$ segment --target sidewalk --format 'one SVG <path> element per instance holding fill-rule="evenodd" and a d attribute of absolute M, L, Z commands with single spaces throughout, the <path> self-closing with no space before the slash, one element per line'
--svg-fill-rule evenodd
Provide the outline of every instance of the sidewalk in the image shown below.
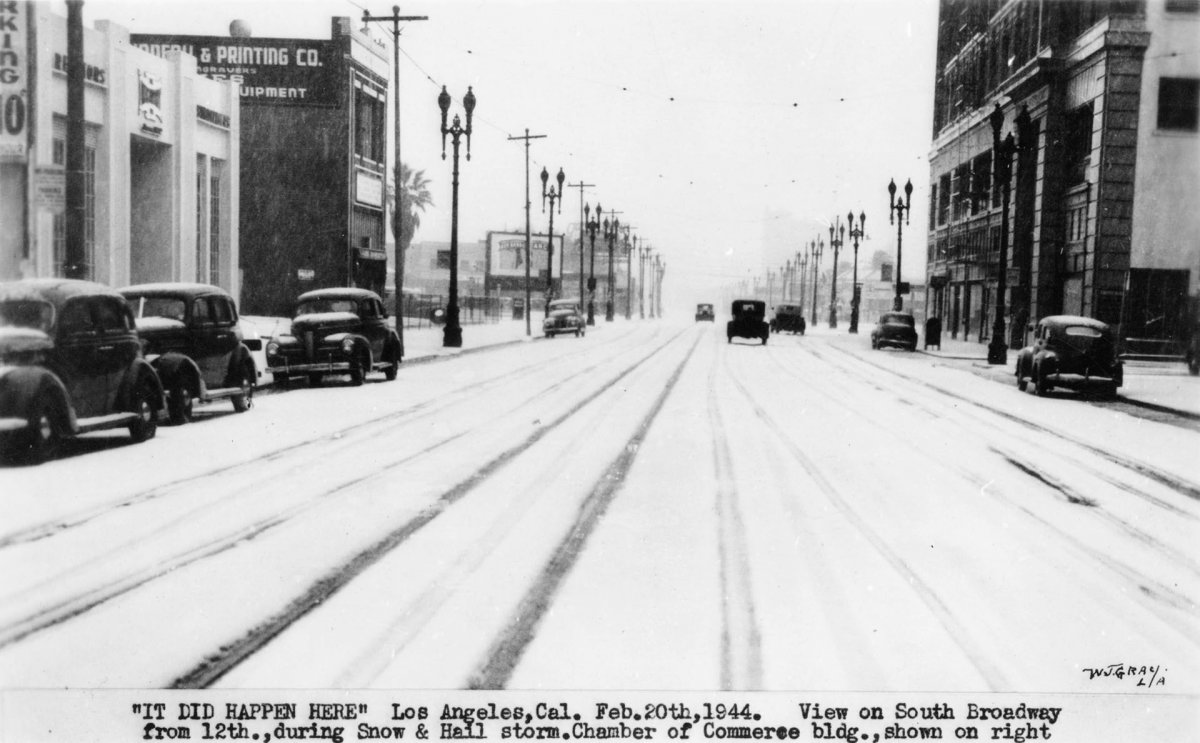
<path fill-rule="evenodd" d="M 1200 416 L 1200 377 L 1191 376 L 1183 363 L 1171 362 L 1145 362 L 1129 361 L 1124 365 L 1124 383 L 1118 394 L 1126 400 L 1193 416 Z M 990 365 L 987 360 L 987 343 L 952 339 L 943 333 L 941 347 L 924 348 L 922 335 L 917 348 L 918 352 L 937 358 L 964 364 L 974 373 L 1014 385 L 1015 363 L 1019 351 L 1008 349 L 1006 365 Z"/>

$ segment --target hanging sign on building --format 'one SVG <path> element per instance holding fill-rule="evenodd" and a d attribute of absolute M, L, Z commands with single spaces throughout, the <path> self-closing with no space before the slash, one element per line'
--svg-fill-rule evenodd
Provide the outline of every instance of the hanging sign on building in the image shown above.
<path fill-rule="evenodd" d="M 131 34 L 132 45 L 162 58 L 172 51 L 179 51 L 196 57 L 198 72 L 213 79 L 233 81 L 239 85 L 242 102 L 259 104 L 337 106 L 336 45 L 329 41 L 301 39 L 254 38 Z"/>
<path fill-rule="evenodd" d="M 156 136 L 161 135 L 163 130 L 163 121 L 161 95 L 162 91 L 161 76 L 144 70 L 138 70 L 139 94 L 139 106 L 138 113 L 142 132 Z"/>
<path fill-rule="evenodd" d="M 19 2 L 0 2 L 0 162 L 22 162 L 26 159 L 28 115 L 28 46 L 27 42 L 29 3 Z"/>

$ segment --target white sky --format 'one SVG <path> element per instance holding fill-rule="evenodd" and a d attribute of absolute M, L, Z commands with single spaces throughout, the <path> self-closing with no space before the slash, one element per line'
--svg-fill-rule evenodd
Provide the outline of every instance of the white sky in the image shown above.
<path fill-rule="evenodd" d="M 461 241 L 482 240 L 489 229 L 524 229 L 524 144 L 506 138 L 526 132 L 549 135 L 531 147 L 532 229 L 545 231 L 538 173 L 563 168 L 569 183 L 591 182 L 584 199 L 616 210 L 668 262 L 668 292 L 682 299 L 779 266 L 826 229 L 833 216 L 866 211 L 868 231 L 860 262 L 879 249 L 895 253 L 896 229 L 887 224 L 887 181 L 914 181 L 912 225 L 904 227 L 904 278 L 923 276 L 937 11 L 935 0 L 877 0 L 758 2 L 475 2 L 445 0 L 401 5 L 401 15 L 428 15 L 430 20 L 408 24 L 401 38 L 402 158 L 430 176 L 436 205 L 424 215 L 416 240 L 449 241 L 451 162 L 442 162 L 437 95 L 446 84 L 458 112 L 469 84 L 478 98 L 470 162 L 461 162 L 459 233 Z M 393 3 L 356 0 L 133 3 L 86 0 L 85 23 L 106 18 L 137 32 L 228 36 L 229 21 L 241 17 L 258 37 L 329 38 L 331 16 L 389 15 Z M 556 232 L 579 222 L 579 190 L 569 188 Z M 375 25 L 390 54 L 390 25 Z"/>

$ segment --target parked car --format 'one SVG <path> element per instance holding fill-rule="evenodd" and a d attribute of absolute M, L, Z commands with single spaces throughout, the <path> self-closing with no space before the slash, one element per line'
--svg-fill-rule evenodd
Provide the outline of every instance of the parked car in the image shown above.
<path fill-rule="evenodd" d="M 294 376 L 307 376 L 310 386 L 319 386 L 326 374 L 348 374 L 352 385 L 361 385 L 369 372 L 382 370 L 387 380 L 396 379 L 404 349 L 396 332 L 388 326 L 386 311 L 379 296 L 372 291 L 358 288 L 330 288 L 306 292 L 298 298 L 289 331 L 274 338 L 267 344 L 268 367 L 277 383 L 284 385 Z"/>
<path fill-rule="evenodd" d="M 775 315 L 771 322 L 772 331 L 778 333 L 787 332 L 804 334 L 806 330 L 806 323 L 803 313 L 803 309 L 797 304 L 780 304 L 775 309 Z"/>
<path fill-rule="evenodd" d="M 732 301 L 731 310 L 732 319 L 727 322 L 727 338 L 730 343 L 734 337 L 753 339 L 758 337 L 763 345 L 767 343 L 770 331 L 768 323 L 765 319 L 765 302 L 759 300 L 741 299 Z"/>
<path fill-rule="evenodd" d="M 709 303 L 702 303 L 697 305 L 695 315 L 695 321 L 699 322 L 704 321 L 715 322 L 715 315 L 713 305 Z"/>
<path fill-rule="evenodd" d="M 126 427 L 135 443 L 155 436 L 158 415 L 163 406 L 162 387 L 154 370 L 142 354 L 134 319 L 126 300 L 114 290 L 93 282 L 59 279 L 31 279 L 0 284 L 0 455 L 7 461 L 41 462 L 56 455 L 63 439 L 94 431 Z"/>
<path fill-rule="evenodd" d="M 1015 372 L 1018 389 L 1024 391 L 1032 380 L 1037 395 L 1045 395 L 1056 386 L 1077 389 L 1096 389 L 1111 397 L 1123 383 L 1123 365 L 1118 355 L 1111 328 L 1105 323 L 1088 317 L 1065 315 L 1044 317 L 1036 324 L 1031 344 L 1019 351 Z"/>
<path fill-rule="evenodd" d="M 893 347 L 905 349 L 911 351 L 915 350 L 917 345 L 917 333 L 913 315 L 901 312 L 889 312 L 882 314 L 871 334 L 871 349 L 880 349 L 884 347 Z"/>
<path fill-rule="evenodd" d="M 172 423 L 183 424 L 191 420 L 195 403 L 207 404 L 219 400 L 230 399 L 236 412 L 245 412 L 251 405 L 257 379 L 256 367 L 241 330 L 235 301 L 226 291 L 217 286 L 192 283 L 157 283 L 132 286 L 119 290 L 130 304 L 143 345 L 143 352 L 158 374 L 165 392 L 168 417 Z"/>
<path fill-rule="evenodd" d="M 586 333 L 586 321 L 581 312 L 578 300 L 574 299 L 559 299 L 549 302 L 547 314 L 543 322 L 543 331 L 546 337 L 551 338 L 556 334 L 567 333 L 573 333 L 578 338 Z"/>

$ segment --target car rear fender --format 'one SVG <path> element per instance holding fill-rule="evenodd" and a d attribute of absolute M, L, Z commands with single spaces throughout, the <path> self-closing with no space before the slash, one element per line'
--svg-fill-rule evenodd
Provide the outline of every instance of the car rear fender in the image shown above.
<path fill-rule="evenodd" d="M 50 395 L 55 401 L 57 409 L 61 417 L 54 422 L 60 432 L 74 432 L 76 428 L 76 420 L 73 407 L 69 402 L 68 394 L 64 386 L 55 374 L 43 368 L 37 367 L 0 367 L 0 417 L 28 417 L 33 405 L 40 395 Z"/>
<path fill-rule="evenodd" d="M 155 370 L 163 387 L 170 388 L 178 381 L 182 381 L 193 396 L 199 396 L 201 374 L 198 366 L 193 359 L 182 354 L 176 353 L 167 353 L 151 361 L 151 365 Z"/>
<path fill-rule="evenodd" d="M 143 359 L 138 358 L 126 372 L 118 396 L 118 401 L 121 409 L 127 411 L 132 410 L 133 396 L 139 384 L 149 384 L 153 390 L 153 405 L 156 412 L 164 407 L 164 397 L 162 384 L 157 373 L 151 365 Z"/>

